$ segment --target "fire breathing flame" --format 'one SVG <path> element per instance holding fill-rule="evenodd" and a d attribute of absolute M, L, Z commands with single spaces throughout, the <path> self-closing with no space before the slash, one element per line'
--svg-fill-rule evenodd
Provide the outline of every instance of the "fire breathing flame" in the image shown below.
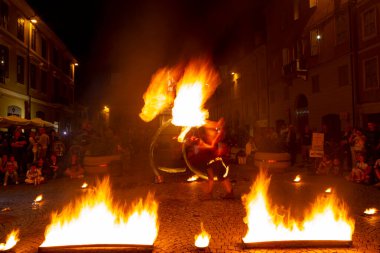
<path fill-rule="evenodd" d="M 47 228 L 45 234 L 45 240 L 40 247 L 45 247 L 71 245 L 110 244 L 124 244 L 147 245 L 153 245 L 158 233 L 157 211 L 158 205 L 154 199 L 152 194 L 149 193 L 145 201 L 141 199 L 133 205 L 130 213 L 123 212 L 126 209 L 119 205 L 113 204 L 109 182 L 109 178 L 104 178 L 93 191 L 88 192 L 79 199 L 71 203 L 62 210 L 60 214 L 56 212 L 52 214 L 52 222 Z"/>
<path fill-rule="evenodd" d="M 244 222 L 248 225 L 248 230 L 246 236 L 242 239 L 246 243 L 272 241 L 317 240 L 351 240 L 354 228 L 354 220 L 348 217 L 347 209 L 344 203 L 340 201 L 332 194 L 318 197 L 312 206 L 305 214 L 303 221 L 299 221 L 280 214 L 277 207 L 270 204 L 267 195 L 270 182 L 270 179 L 263 170 L 261 170 L 252 188 L 251 192 L 244 196 L 243 199 L 247 212 Z"/>
<path fill-rule="evenodd" d="M 300 175 L 298 175 L 294 178 L 293 182 L 300 182 L 301 180 L 301 179 Z"/>
<path fill-rule="evenodd" d="M 43 195 L 41 194 L 39 195 L 35 198 L 34 202 L 38 202 L 42 201 L 43 197 Z"/>
<path fill-rule="evenodd" d="M 204 125 L 205 121 L 208 117 L 208 111 L 204 109 L 204 105 L 209 98 L 214 92 L 219 82 L 219 77 L 218 73 L 211 65 L 209 61 L 205 60 L 192 60 L 186 67 L 181 80 L 177 83 L 176 90 L 176 96 L 174 101 L 174 105 L 172 109 L 172 124 L 183 127 L 182 132 L 177 140 L 182 142 L 188 131 L 193 127 L 198 127 Z"/>
<path fill-rule="evenodd" d="M 195 175 L 192 176 L 187 179 L 188 182 L 192 182 L 198 180 L 199 178 L 199 176 Z"/>
<path fill-rule="evenodd" d="M 6 243 L 0 243 L 0 251 L 4 251 L 8 250 L 12 248 L 16 245 L 19 240 L 18 235 L 19 237 L 19 230 L 14 230 L 7 236 L 6 241 Z"/>
<path fill-rule="evenodd" d="M 199 248 L 203 248 L 208 247 L 210 238 L 211 237 L 204 229 L 202 221 L 201 224 L 201 233 L 195 236 L 195 246 Z"/>
<path fill-rule="evenodd" d="M 85 182 L 84 182 L 81 187 L 83 189 L 87 188 L 88 186 L 89 185 Z"/>
<path fill-rule="evenodd" d="M 368 215 L 372 215 L 376 213 L 377 213 L 378 210 L 375 208 L 368 208 L 363 212 Z"/>
<path fill-rule="evenodd" d="M 332 188 L 330 187 L 326 189 L 325 192 L 327 193 L 331 193 L 332 192 Z"/>
<path fill-rule="evenodd" d="M 140 114 L 139 113 L 140 118 L 146 122 L 153 120 L 156 116 L 171 106 L 174 100 L 174 84 L 178 79 L 181 72 L 181 67 L 176 67 L 174 68 L 164 68 L 160 69 L 153 75 L 147 90 L 146 91 L 143 96 L 144 102 L 144 106 Z"/>

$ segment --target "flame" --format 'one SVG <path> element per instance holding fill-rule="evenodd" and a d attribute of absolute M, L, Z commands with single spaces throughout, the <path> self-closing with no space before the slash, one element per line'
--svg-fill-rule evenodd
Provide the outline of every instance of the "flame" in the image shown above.
<path fill-rule="evenodd" d="M 195 175 L 194 175 L 187 179 L 188 182 L 192 182 L 198 180 L 199 178 L 199 176 Z"/>
<path fill-rule="evenodd" d="M 87 188 L 88 186 L 87 182 L 84 182 L 81 187 L 83 189 Z"/>
<path fill-rule="evenodd" d="M 39 195 L 35 198 L 34 202 L 38 202 L 42 201 L 43 197 L 43 195 L 41 194 Z"/>
<path fill-rule="evenodd" d="M 180 135 L 183 138 L 177 138 L 181 143 L 185 135 L 192 127 L 198 127 L 204 125 L 205 121 L 208 117 L 208 111 L 203 108 L 205 103 L 214 92 L 219 82 L 219 76 L 217 71 L 212 67 L 210 62 L 206 60 L 193 60 L 187 65 L 181 80 L 177 83 L 176 90 L 176 96 L 172 110 L 172 124 L 185 127 Z"/>
<path fill-rule="evenodd" d="M 124 212 L 124 208 L 118 205 L 112 205 L 112 198 L 109 183 L 108 176 L 98 183 L 94 191 L 89 192 L 81 198 L 65 207 L 60 214 L 52 213 L 52 222 L 47 228 L 45 234 L 45 240 L 40 247 L 71 245 L 110 244 L 124 244 L 147 245 L 152 245 L 157 237 L 158 231 L 157 213 L 158 205 L 154 199 L 152 194 L 149 193 L 145 201 L 141 199 L 133 205 L 133 210 L 128 214 Z"/>
<path fill-rule="evenodd" d="M 300 175 L 298 175 L 294 178 L 293 182 L 300 182 L 301 180 L 301 179 Z"/>
<path fill-rule="evenodd" d="M 180 70 L 177 66 L 177 68 L 164 68 L 160 69 L 153 75 L 150 83 L 146 92 L 144 93 L 143 98 L 145 103 L 140 114 L 139 113 L 140 118 L 146 122 L 153 120 L 158 114 L 162 112 L 166 109 L 173 103 L 174 97 L 174 89 L 173 84 L 178 77 Z"/>
<path fill-rule="evenodd" d="M 19 230 L 14 230 L 7 236 L 6 243 L 0 243 L 0 251 L 4 251 L 8 250 L 12 248 L 16 245 L 19 240 L 18 235 L 19 237 Z"/>
<path fill-rule="evenodd" d="M 368 215 L 372 215 L 376 213 L 377 213 L 378 210 L 375 208 L 368 208 L 363 212 Z"/>
<path fill-rule="evenodd" d="M 332 188 L 330 187 L 326 189 L 325 192 L 327 193 L 331 193 L 332 192 Z"/>
<path fill-rule="evenodd" d="M 244 220 L 248 227 L 247 235 L 242 239 L 246 243 L 253 242 L 276 241 L 307 240 L 351 240 L 354 228 L 354 220 L 348 217 L 347 209 L 343 202 L 339 201 L 333 194 L 317 197 L 315 202 L 305 214 L 304 220 L 301 222 L 283 215 L 279 214 L 277 206 L 271 206 L 267 198 L 268 189 L 270 184 L 270 180 L 265 171 L 261 170 L 252 188 L 251 192 L 243 196 L 243 201 L 247 211 L 247 215 Z"/>
<path fill-rule="evenodd" d="M 186 64 L 180 64 L 172 68 L 163 68 L 157 71 L 153 76 L 148 88 L 143 97 L 145 103 L 140 114 L 140 118 L 147 122 L 152 120 L 161 112 L 173 105 L 172 112 L 172 124 L 183 127 L 182 132 L 178 138 L 181 143 L 188 132 L 192 127 L 198 127 L 204 125 L 205 121 L 208 117 L 208 111 L 203 108 L 204 104 L 213 93 L 220 81 L 219 75 L 215 68 L 212 66 L 211 61 L 205 58 L 191 60 Z"/>
<path fill-rule="evenodd" d="M 195 236 L 195 246 L 199 248 L 203 248 L 208 247 L 210 238 L 211 237 L 204 229 L 202 221 L 201 224 L 201 233 Z"/>

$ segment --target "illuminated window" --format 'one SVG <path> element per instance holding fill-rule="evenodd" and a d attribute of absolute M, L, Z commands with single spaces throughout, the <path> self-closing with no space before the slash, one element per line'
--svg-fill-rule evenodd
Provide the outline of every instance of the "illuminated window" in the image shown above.
<path fill-rule="evenodd" d="M 300 12 L 299 14 L 300 8 L 299 9 L 300 5 L 299 0 L 294 0 L 294 9 L 293 7 L 294 12 L 293 15 L 294 13 L 293 18 L 294 20 L 298 20 L 299 18 Z"/>
<path fill-rule="evenodd" d="M 362 25 L 363 35 L 363 39 L 367 39 L 372 37 L 376 35 L 377 31 L 376 20 L 376 8 L 372 8 L 364 12 L 362 16 Z"/>
<path fill-rule="evenodd" d="M 5 83 L 5 78 L 8 78 L 9 76 L 9 51 L 8 47 L 1 45 L 0 46 L 0 81 L 1 83 Z"/>
<path fill-rule="evenodd" d="M 309 4 L 310 8 L 316 7 L 317 5 L 317 0 L 309 0 Z"/>
<path fill-rule="evenodd" d="M 17 38 L 22 41 L 24 41 L 24 26 L 25 20 L 22 18 L 18 18 L 17 23 Z"/>
<path fill-rule="evenodd" d="M 319 53 L 319 40 L 321 39 L 321 35 L 319 34 L 319 30 L 317 29 L 310 31 L 310 55 L 313 56 L 318 55 Z"/>
<path fill-rule="evenodd" d="M 379 74 L 378 69 L 379 67 L 378 62 L 378 58 L 376 57 L 374 57 L 363 61 L 364 73 L 364 89 L 375 89 L 379 88 Z"/>
<path fill-rule="evenodd" d="M 33 26 L 31 33 L 31 45 L 30 45 L 33 50 L 36 50 L 36 30 Z"/>
<path fill-rule="evenodd" d="M 9 10 L 8 4 L 3 0 L 0 0 L 0 25 L 7 30 L 8 30 L 8 26 Z"/>

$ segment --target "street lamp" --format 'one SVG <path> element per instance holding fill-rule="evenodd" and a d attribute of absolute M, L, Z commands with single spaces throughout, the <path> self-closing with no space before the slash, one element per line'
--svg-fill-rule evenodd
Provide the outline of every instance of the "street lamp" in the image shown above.
<path fill-rule="evenodd" d="M 27 61 L 26 65 L 27 73 L 27 93 L 28 99 L 27 108 L 26 113 L 27 111 L 26 117 L 27 119 L 31 119 L 31 102 L 30 85 L 30 47 L 32 30 L 33 24 L 37 24 L 37 19 L 33 17 L 30 17 L 26 19 L 30 22 L 28 22 L 28 27 L 27 46 Z"/>

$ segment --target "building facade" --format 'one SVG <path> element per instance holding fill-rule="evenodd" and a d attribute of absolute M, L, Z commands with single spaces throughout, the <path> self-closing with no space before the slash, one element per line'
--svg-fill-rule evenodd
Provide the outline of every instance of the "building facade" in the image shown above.
<path fill-rule="evenodd" d="M 52 122 L 57 122 L 61 129 L 70 128 L 70 123 L 74 115 L 74 74 L 77 61 L 64 44 L 50 28 L 38 17 L 30 6 L 23 0 L 0 0 L 0 116 L 15 115 L 25 118 L 33 118 L 37 117 Z"/>

